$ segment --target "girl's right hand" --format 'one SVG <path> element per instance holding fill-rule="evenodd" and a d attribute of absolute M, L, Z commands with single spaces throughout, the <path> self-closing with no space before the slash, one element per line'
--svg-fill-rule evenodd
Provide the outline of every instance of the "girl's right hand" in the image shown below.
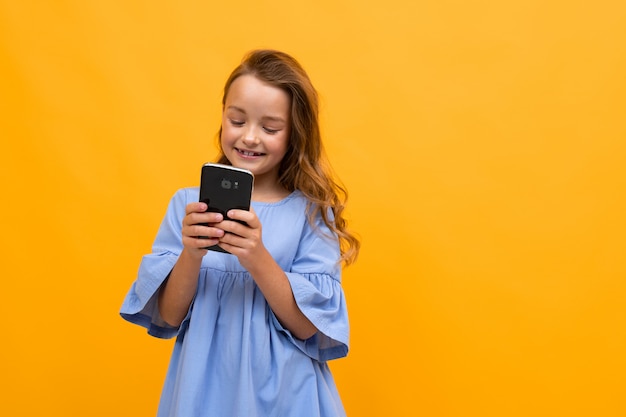
<path fill-rule="evenodd" d="M 189 203 L 186 207 L 186 214 L 182 222 L 182 241 L 184 249 L 200 258 L 208 252 L 207 247 L 217 244 L 225 232 L 221 229 L 212 226 L 222 221 L 223 217 L 221 213 L 206 212 L 207 208 L 206 203 L 199 202 Z"/>

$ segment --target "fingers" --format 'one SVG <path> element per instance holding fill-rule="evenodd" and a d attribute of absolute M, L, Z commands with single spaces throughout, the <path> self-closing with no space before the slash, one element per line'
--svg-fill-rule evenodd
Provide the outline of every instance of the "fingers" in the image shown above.
<path fill-rule="evenodd" d="M 183 228 L 183 237 L 190 237 L 197 238 L 199 237 L 213 239 L 218 239 L 225 235 L 225 231 L 220 228 L 215 227 L 211 224 L 203 223 L 205 224 L 194 224 Z"/>
<path fill-rule="evenodd" d="M 243 222 L 248 225 L 248 227 L 255 229 L 260 228 L 260 222 L 253 209 L 251 207 L 250 211 L 245 210 L 233 209 L 228 211 L 227 216 L 229 219 L 238 221 Z"/>
<path fill-rule="evenodd" d="M 202 202 L 193 202 L 186 205 L 186 213 L 187 215 L 194 212 L 205 212 L 208 208 L 207 204 Z"/>
<path fill-rule="evenodd" d="M 186 215 L 183 220 L 182 229 L 182 235 L 183 245 L 189 249 L 202 249 L 217 244 L 220 238 L 224 236 L 224 230 L 214 226 L 223 221 L 223 214 L 211 212 L 206 212 L 208 206 L 204 203 L 200 202 L 197 203 L 191 203 L 186 206 Z"/>
<path fill-rule="evenodd" d="M 200 202 L 196 202 L 187 204 L 186 209 L 186 215 L 183 221 L 183 226 L 196 224 L 201 223 L 217 223 L 223 221 L 223 216 L 219 213 L 209 212 L 205 211 L 208 209 L 206 203 Z"/>
<path fill-rule="evenodd" d="M 260 221 L 252 208 L 248 211 L 235 209 L 228 211 L 226 220 L 222 214 L 213 212 L 207 212 L 207 204 L 200 202 L 187 204 L 186 209 L 186 214 L 183 220 L 182 231 L 183 244 L 186 248 L 191 249 L 198 253 L 206 253 L 206 248 L 218 244 L 230 252 L 243 250 L 248 251 L 253 250 L 257 247 L 262 246 Z"/>
<path fill-rule="evenodd" d="M 218 244 L 220 240 L 225 234 L 224 230 L 205 224 L 194 224 L 184 227 L 183 226 L 182 237 L 182 242 L 184 247 L 203 257 L 206 253 L 208 247 Z"/>
<path fill-rule="evenodd" d="M 261 225 L 260 221 L 253 210 L 249 211 L 243 210 L 231 210 L 227 213 L 228 219 L 215 225 L 225 231 L 225 235 L 220 240 L 220 246 L 232 253 L 236 253 L 240 249 L 245 249 L 250 250 L 262 245 L 262 238 Z"/>
<path fill-rule="evenodd" d="M 256 236 L 260 237 L 261 231 L 261 224 L 255 214 L 242 210 L 230 210 L 227 214 L 228 218 L 226 220 L 216 224 L 215 225 L 229 234 L 231 234 L 245 238 L 253 238 Z"/>
<path fill-rule="evenodd" d="M 203 225 L 220 223 L 224 220 L 223 216 L 219 213 L 207 212 L 199 213 L 193 212 L 188 214 L 187 214 L 183 220 L 183 227 L 187 226 L 191 226 L 199 224 L 203 224 Z"/>

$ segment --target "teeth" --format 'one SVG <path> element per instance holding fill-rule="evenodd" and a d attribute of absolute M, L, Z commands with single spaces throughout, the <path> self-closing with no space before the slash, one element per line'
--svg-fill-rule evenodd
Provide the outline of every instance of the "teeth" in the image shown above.
<path fill-rule="evenodd" d="M 248 151 L 240 150 L 241 153 L 246 156 L 258 156 L 262 154 Z"/>

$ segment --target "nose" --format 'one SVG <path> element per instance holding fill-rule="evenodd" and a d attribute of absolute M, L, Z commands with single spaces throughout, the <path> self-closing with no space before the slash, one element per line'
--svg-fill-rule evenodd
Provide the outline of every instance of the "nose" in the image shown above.
<path fill-rule="evenodd" d="M 243 132 L 242 142 L 248 146 L 253 146 L 258 144 L 259 142 L 258 136 L 255 133 L 253 129 L 248 129 Z"/>

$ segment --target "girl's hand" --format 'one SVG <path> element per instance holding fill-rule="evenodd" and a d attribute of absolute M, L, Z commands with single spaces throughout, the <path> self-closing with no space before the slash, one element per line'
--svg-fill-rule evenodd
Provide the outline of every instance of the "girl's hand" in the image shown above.
<path fill-rule="evenodd" d="M 262 241 L 262 224 L 251 206 L 250 211 L 234 209 L 229 211 L 227 215 L 229 219 L 242 221 L 247 224 L 242 224 L 234 221 L 226 220 L 214 225 L 218 228 L 226 232 L 219 240 L 219 246 L 238 257 L 241 264 L 248 270 L 252 262 L 258 256 L 267 252 Z"/>
<path fill-rule="evenodd" d="M 304 340 L 308 339 L 318 331 L 314 324 L 302 313 L 297 304 L 288 277 L 264 246 L 262 239 L 262 230 L 261 223 L 252 207 L 250 211 L 240 210 L 230 210 L 227 214 L 230 219 L 244 221 L 246 225 L 233 221 L 225 220 L 214 226 L 227 232 L 219 241 L 221 247 L 237 257 L 242 266 L 250 273 L 279 321 L 297 338 Z"/>
<path fill-rule="evenodd" d="M 207 208 L 206 203 L 199 202 L 191 203 L 186 206 L 186 214 L 182 222 L 182 241 L 184 249 L 196 257 L 202 258 L 207 252 L 205 248 L 219 243 L 220 238 L 224 236 L 224 230 L 215 226 L 223 221 L 223 217 L 220 213 L 206 212 Z"/>

